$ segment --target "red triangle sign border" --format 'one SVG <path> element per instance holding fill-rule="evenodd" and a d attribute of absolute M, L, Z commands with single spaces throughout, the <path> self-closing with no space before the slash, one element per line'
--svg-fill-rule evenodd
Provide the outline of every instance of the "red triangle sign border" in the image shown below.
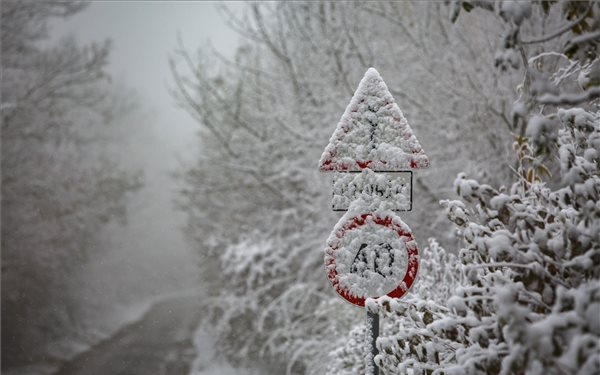
<path fill-rule="evenodd" d="M 325 172 L 344 171 L 349 172 L 367 169 L 384 172 L 391 171 L 420 169 L 429 167 L 429 160 L 400 109 L 380 75 L 374 68 L 369 68 L 360 82 L 355 92 L 330 139 L 329 143 L 323 153 L 319 162 L 319 169 Z"/>

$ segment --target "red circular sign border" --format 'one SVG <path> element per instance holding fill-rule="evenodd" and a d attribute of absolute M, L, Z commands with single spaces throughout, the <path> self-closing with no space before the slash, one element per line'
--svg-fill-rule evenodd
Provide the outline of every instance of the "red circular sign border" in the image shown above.
<path fill-rule="evenodd" d="M 340 229 L 336 233 L 336 238 L 341 239 L 346 232 L 364 225 L 369 217 L 372 217 L 373 223 L 387 227 L 395 231 L 401 237 L 407 237 L 406 244 L 411 243 L 411 247 L 407 246 L 406 249 L 408 256 L 408 266 L 404 277 L 400 285 L 386 295 L 392 298 L 401 298 L 410 290 L 417 276 L 419 266 L 418 261 L 419 254 L 417 246 L 411 233 L 404 230 L 401 226 L 394 224 L 392 219 L 389 215 L 382 218 L 371 213 L 366 213 L 351 219 Z M 360 307 L 364 307 L 366 298 L 358 297 L 350 295 L 347 291 L 339 287 L 339 279 L 335 264 L 335 259 L 333 255 L 339 248 L 341 241 L 337 241 L 332 245 L 328 246 L 326 250 L 325 264 L 327 272 L 327 276 L 335 291 L 344 299 L 350 303 Z"/>

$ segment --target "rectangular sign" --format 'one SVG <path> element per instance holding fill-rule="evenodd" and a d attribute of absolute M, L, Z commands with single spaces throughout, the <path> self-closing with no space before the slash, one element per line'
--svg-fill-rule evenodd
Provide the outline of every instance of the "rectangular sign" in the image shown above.
<path fill-rule="evenodd" d="M 360 195 L 379 196 L 387 202 L 391 203 L 390 209 L 396 211 L 412 211 L 412 171 L 401 171 L 399 172 L 390 172 L 371 174 L 366 174 L 359 172 L 339 172 L 334 174 L 333 181 L 333 190 L 332 207 L 334 211 L 347 211 L 351 203 L 357 199 Z"/>

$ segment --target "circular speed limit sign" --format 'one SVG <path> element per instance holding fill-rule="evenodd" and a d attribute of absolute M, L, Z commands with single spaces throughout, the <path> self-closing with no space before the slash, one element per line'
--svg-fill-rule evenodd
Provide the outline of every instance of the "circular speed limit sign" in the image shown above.
<path fill-rule="evenodd" d="M 407 293 L 415 281 L 418 270 L 418 249 L 409 227 L 398 217 L 392 214 L 365 213 L 354 217 L 343 217 L 336 226 L 328 239 L 325 258 L 327 276 L 333 287 L 340 296 L 352 304 L 363 307 L 367 298 L 375 298 L 385 295 L 395 298 L 400 298 Z"/>

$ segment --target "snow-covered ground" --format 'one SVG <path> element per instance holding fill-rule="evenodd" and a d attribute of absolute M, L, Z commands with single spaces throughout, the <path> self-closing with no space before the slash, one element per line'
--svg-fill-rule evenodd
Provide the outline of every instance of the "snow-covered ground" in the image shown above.
<path fill-rule="evenodd" d="M 117 332 L 129 325 L 140 320 L 150 309 L 154 305 L 159 302 L 176 297 L 182 297 L 199 298 L 199 290 L 196 288 L 162 294 L 150 297 L 148 299 L 127 305 L 123 304 L 117 305 L 108 313 L 99 314 L 99 318 L 88 324 L 88 332 L 82 332 L 79 337 L 72 339 L 54 342 L 48 350 L 48 354 L 47 361 L 14 368 L 2 373 L 6 375 L 43 375 L 52 374 L 59 370 L 62 364 L 71 360 L 79 354 L 89 350 L 98 343 L 111 337 Z"/>
<path fill-rule="evenodd" d="M 123 305 L 116 305 L 113 311 L 109 314 L 104 315 L 104 319 L 96 322 L 89 332 L 82 333 L 82 335 L 76 339 L 65 339 L 60 341 L 54 342 L 48 350 L 48 362 L 35 363 L 30 365 L 13 368 L 5 372 L 5 375 L 42 375 L 55 373 L 59 369 L 62 362 L 67 362 L 79 354 L 86 351 L 99 342 L 111 336 L 122 328 L 140 319 L 150 308 L 154 303 L 166 297 L 162 296 L 157 296 L 144 301 L 127 306 Z"/>
<path fill-rule="evenodd" d="M 214 347 L 214 336 L 207 325 L 201 323 L 196 330 L 194 334 L 194 345 L 196 350 L 197 356 L 192 365 L 190 375 L 257 375 L 260 373 L 255 370 L 234 368 L 222 359 L 218 358 L 218 355 Z"/>
<path fill-rule="evenodd" d="M 88 324 L 89 330 L 81 334 L 78 338 L 54 342 L 48 352 L 47 361 L 14 368 L 2 373 L 6 375 L 48 375 L 56 373 L 64 363 L 73 359 L 79 354 L 89 350 L 99 343 L 112 337 L 119 331 L 143 318 L 146 313 L 157 303 L 173 298 L 179 297 L 200 298 L 201 293 L 197 288 L 157 295 L 142 301 L 128 305 L 117 305 L 108 313 L 99 314 L 99 318 Z M 250 369 L 239 369 L 232 366 L 219 356 L 214 347 L 215 343 L 214 339 L 215 334 L 211 332 L 211 328 L 201 322 L 192 335 L 196 357 L 191 365 L 190 375 L 259 375 L 258 371 Z"/>
<path fill-rule="evenodd" d="M 5 372 L 5 375 L 42 375 L 55 373 L 59 369 L 61 364 L 68 361 L 77 355 L 88 350 L 93 346 L 101 341 L 110 337 L 115 333 L 124 327 L 140 319 L 149 309 L 154 303 L 166 297 L 163 296 L 157 296 L 144 301 L 127 306 L 123 305 L 116 305 L 114 309 L 111 313 L 105 315 L 102 320 L 94 322 L 95 324 L 90 331 L 83 334 L 78 338 L 74 340 L 70 339 L 66 339 L 53 343 L 48 351 L 48 361 L 14 368 Z"/>

